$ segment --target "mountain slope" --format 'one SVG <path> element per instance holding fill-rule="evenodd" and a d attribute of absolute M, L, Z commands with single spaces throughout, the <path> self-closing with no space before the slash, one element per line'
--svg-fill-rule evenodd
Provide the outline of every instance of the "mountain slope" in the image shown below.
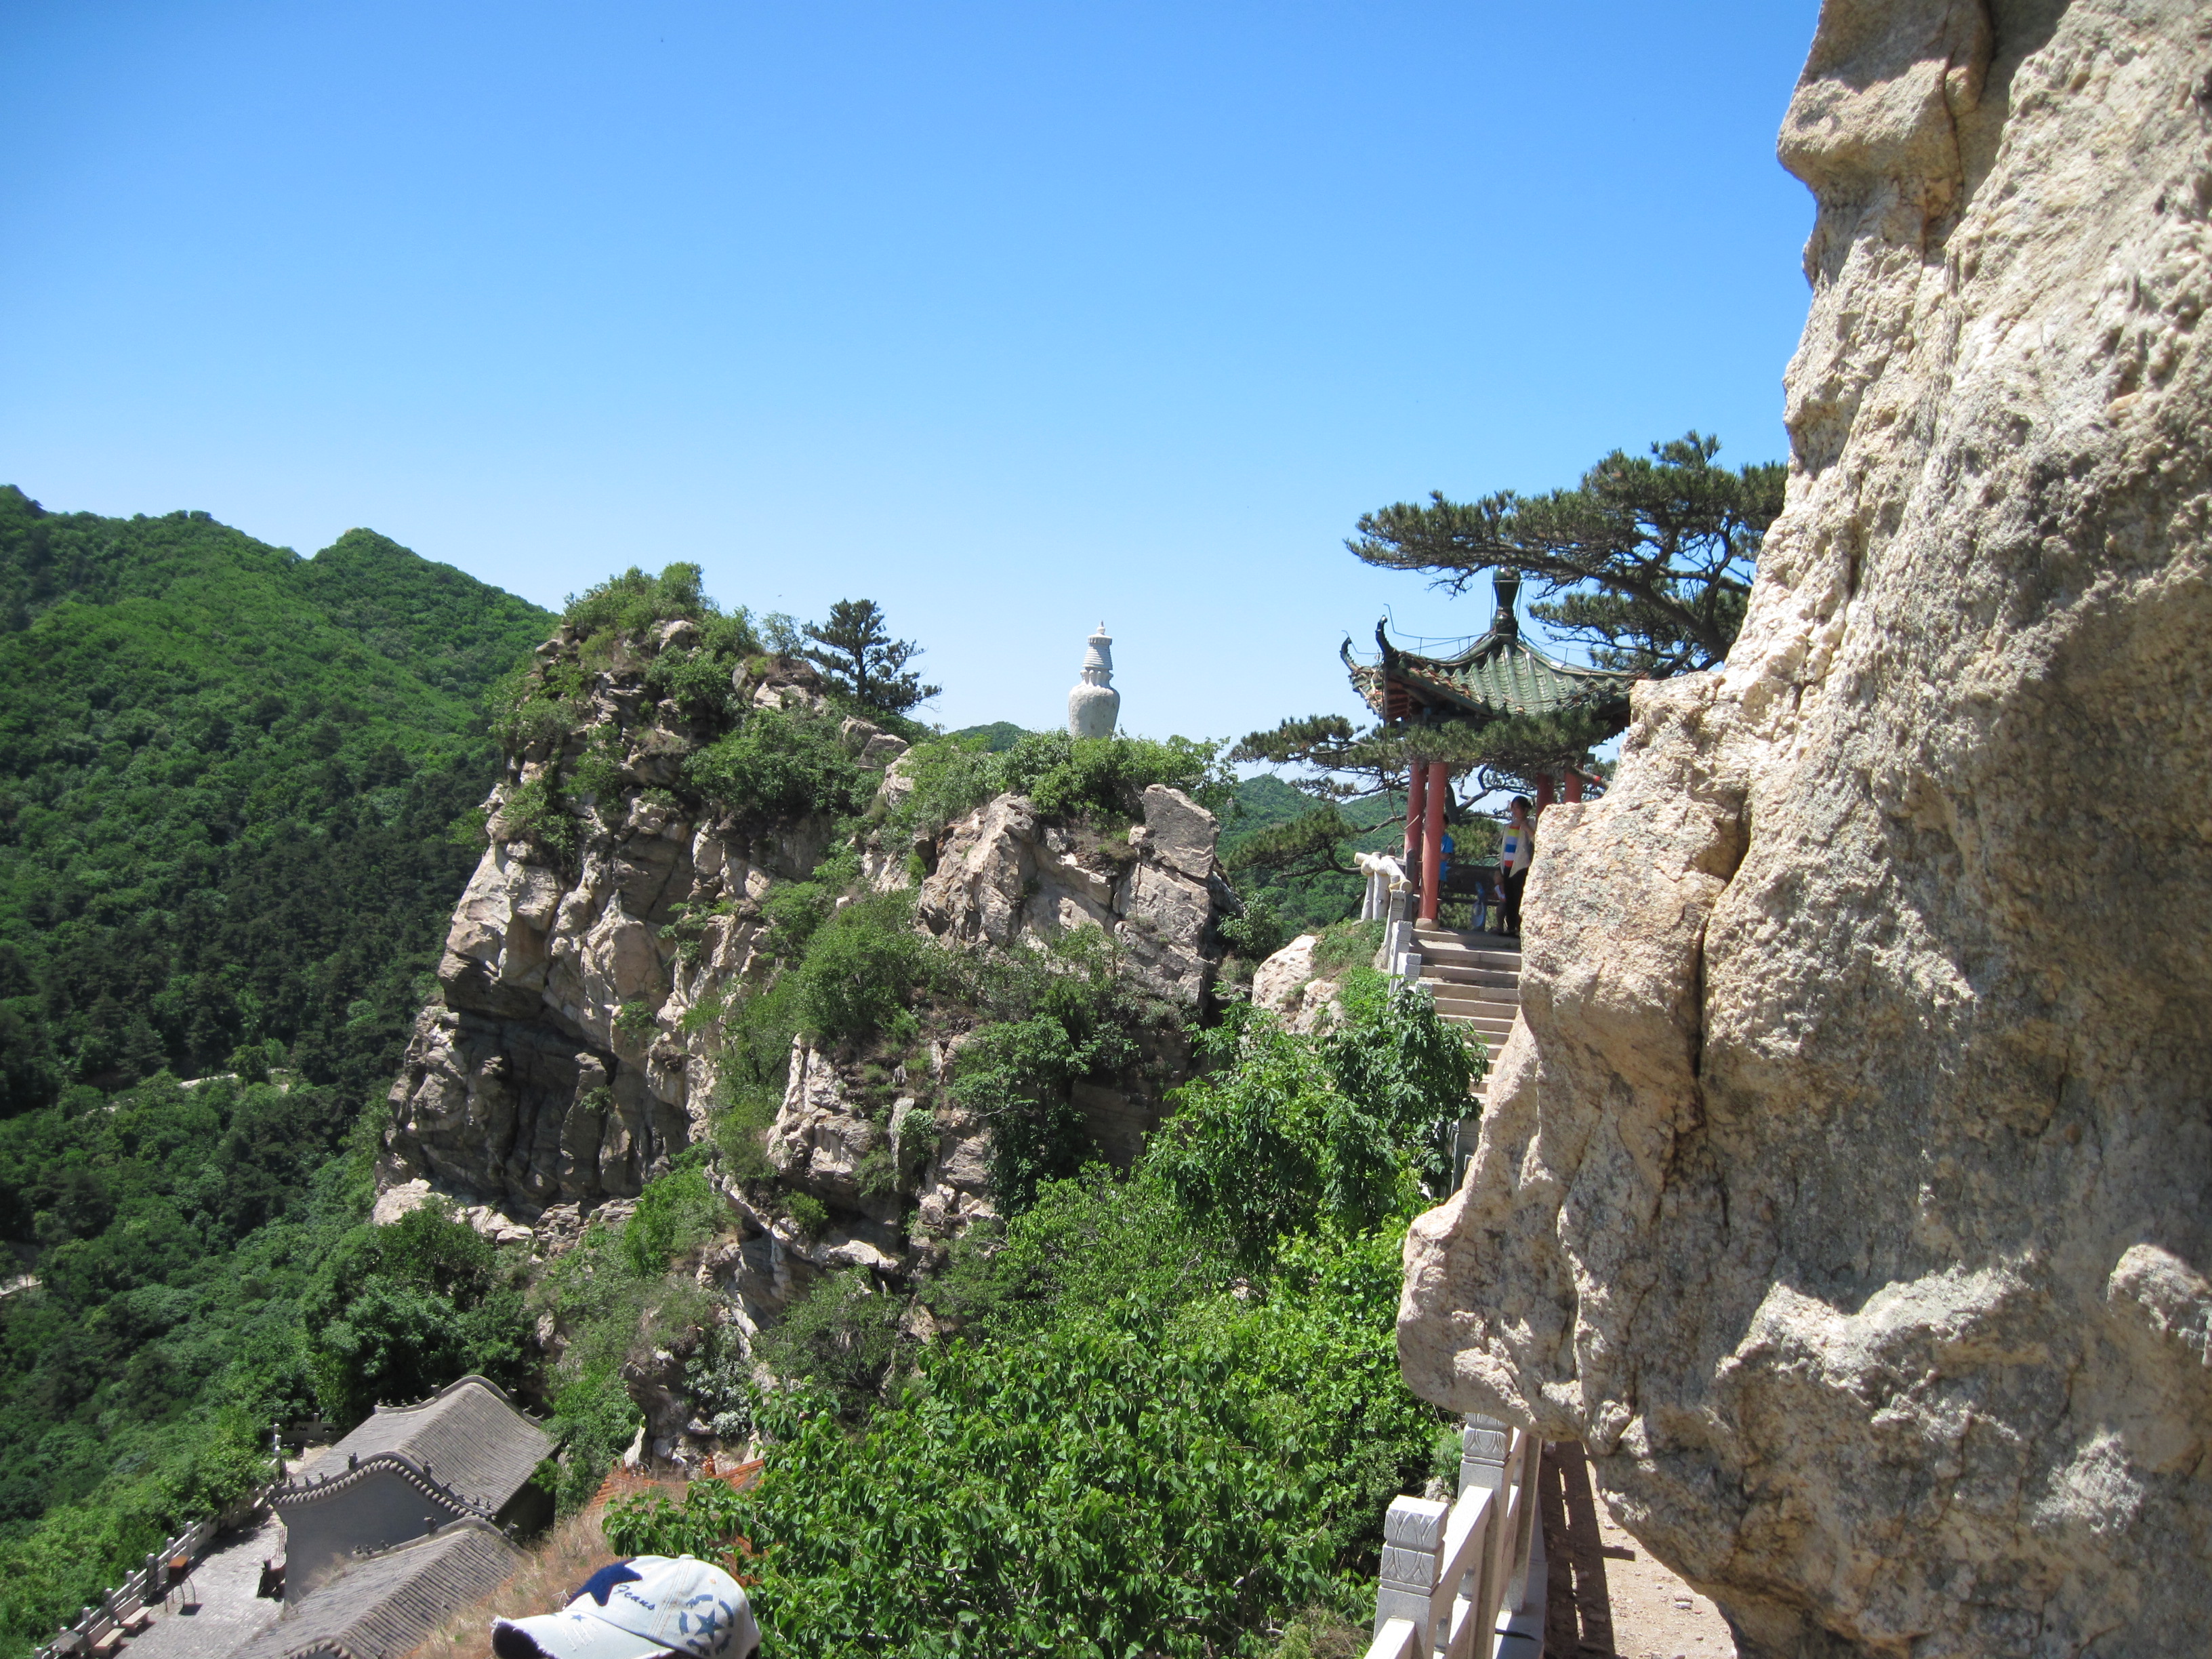
<path fill-rule="evenodd" d="M 522 659 L 552 623 L 549 613 L 362 531 L 310 562 L 193 513 L 128 520 L 47 513 L 13 488 L 0 488 L 0 1114 L 55 1101 L 70 1086 L 119 1087 L 167 1068 L 188 1076 L 224 1068 L 240 1045 L 276 1043 L 307 1077 L 359 1091 L 396 1060 L 416 974 L 428 968 L 445 911 L 471 856 L 445 833 L 483 794 L 494 771 L 477 700 L 492 678 Z"/>

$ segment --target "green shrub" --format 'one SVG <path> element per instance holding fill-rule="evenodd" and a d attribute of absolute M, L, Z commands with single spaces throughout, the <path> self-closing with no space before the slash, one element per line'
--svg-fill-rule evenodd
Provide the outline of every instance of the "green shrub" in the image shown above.
<path fill-rule="evenodd" d="M 934 949 L 916 934 L 910 925 L 912 894 L 899 892 L 860 899 L 833 915 L 811 938 L 796 974 L 804 1029 L 820 1041 L 856 1042 L 913 1024 L 908 1004 L 928 980 Z"/>
<path fill-rule="evenodd" d="M 1315 950 L 1314 964 L 1316 976 L 1335 980 L 1348 969 L 1370 967 L 1383 938 L 1386 924 L 1379 920 L 1368 921 L 1347 921 L 1335 923 L 1322 930 Z"/>
<path fill-rule="evenodd" d="M 1439 1197 L 1449 1188 L 1455 1124 L 1469 1111 L 1471 1089 L 1486 1073 L 1488 1057 L 1480 1041 L 1443 1022 L 1427 991 L 1403 985 L 1364 966 L 1346 969 L 1340 982 L 1340 999 L 1346 1015 L 1321 1039 L 1322 1057 L 1337 1086 L 1385 1125 L 1401 1146 L 1413 1149 L 1413 1171 L 1428 1193 Z"/>
<path fill-rule="evenodd" d="M 748 714 L 738 729 L 694 753 L 684 764 L 690 782 L 712 801 L 752 821 L 795 817 L 809 814 L 848 817 L 860 811 L 875 790 L 879 775 L 861 769 L 837 740 L 838 721 L 824 717 L 762 708 Z"/>
<path fill-rule="evenodd" d="M 343 1237 L 300 1301 L 309 1365 L 320 1410 L 333 1421 L 350 1424 L 377 1403 L 417 1400 L 462 1375 L 477 1371 L 506 1386 L 518 1386 L 526 1372 L 531 1331 L 512 1264 L 502 1261 L 493 1245 L 434 1201 L 385 1227 L 359 1226 Z"/>
<path fill-rule="evenodd" d="M 616 1460 L 626 1450 L 644 1419 L 629 1393 L 617 1367 L 599 1364 L 566 1376 L 553 1389 L 546 1426 L 562 1443 L 552 1485 L 558 1510 L 564 1515 L 577 1511 L 594 1496 Z"/>
<path fill-rule="evenodd" d="M 810 1236 L 818 1235 L 828 1224 L 829 1213 L 825 1206 L 810 1194 L 795 1191 L 788 1194 L 784 1200 L 785 1212 L 801 1231 Z"/>
<path fill-rule="evenodd" d="M 898 1385 L 856 1437 L 829 1396 L 800 1390 L 762 1397 L 757 1419 L 775 1447 L 758 1484 L 738 1493 L 720 1482 L 695 1483 L 682 1503 L 630 1499 L 611 1510 L 605 1529 L 617 1550 L 720 1555 L 740 1536 L 750 1543 L 756 1610 L 779 1653 L 821 1656 L 863 1651 L 989 1656 L 1079 1651 L 1188 1656 L 1265 1653 L 1264 1629 L 1294 1608 L 1354 1601 L 1388 1497 L 1424 1469 L 1438 1414 L 1411 1396 L 1398 1376 L 1392 1334 L 1398 1282 L 1395 1232 L 1326 1252 L 1295 1254 L 1265 1293 L 1241 1302 L 1224 1284 L 1149 1279 L 1134 1296 L 1101 1285 L 1077 1317 L 902 1352 L 887 1337 L 890 1298 L 839 1287 L 826 1364 Z"/>
<path fill-rule="evenodd" d="M 711 1299 L 688 1276 L 661 1272 L 688 1228 L 705 1224 L 698 1188 L 684 1179 L 700 1173 L 690 1169 L 662 1180 L 671 1183 L 666 1197 L 641 1206 L 649 1218 L 635 1244 L 629 1224 L 617 1231 L 595 1220 L 575 1247 L 549 1262 L 532 1291 L 531 1307 L 555 1316 L 568 1340 L 549 1382 L 554 1411 L 548 1426 L 563 1443 L 557 1492 L 564 1513 L 572 1511 L 595 1493 L 613 1458 L 627 1446 L 641 1419 L 622 1379 L 624 1363 L 665 1344 L 680 1348 L 713 1321 Z M 666 1242 L 656 1265 L 655 1238 Z"/>
<path fill-rule="evenodd" d="M 573 797 L 587 799 L 599 808 L 618 810 L 623 791 L 623 757 L 620 732 L 613 725 L 601 725 L 590 730 L 581 753 L 566 764 L 565 777 Z"/>
<path fill-rule="evenodd" d="M 1417 1208 L 1423 1183 L 1437 1193 L 1449 1181 L 1451 1135 L 1480 1070 L 1480 1060 L 1437 1015 L 1428 994 L 1360 969 L 1346 974 L 1342 994 L 1346 1017 L 1317 1042 L 1293 1036 L 1271 1017 L 1244 1006 L 1200 1040 L 1201 1051 L 1217 1068 L 1177 1092 L 1176 1115 L 1153 1141 L 1146 1161 L 1194 1212 L 1215 1220 L 1246 1261 L 1264 1262 L 1285 1238 L 1326 1228 L 1356 1235 Z"/>
<path fill-rule="evenodd" d="M 727 1205 L 696 1164 L 672 1171 L 646 1185 L 620 1235 L 622 1251 L 634 1273 L 655 1276 L 666 1271 L 673 1258 L 715 1237 L 727 1217 Z"/>
<path fill-rule="evenodd" d="M 1040 816 L 1051 819 L 1094 818 L 1109 823 L 1139 816 L 1143 790 L 1154 783 L 1181 788 L 1217 815 L 1233 811 L 1235 778 L 1218 757 L 1220 745 L 1175 737 L 1162 741 L 1126 737 L 1076 740 L 1064 732 L 1026 733 L 1006 750 L 992 753 L 980 737 L 940 738 L 916 744 L 901 766 L 916 786 L 891 815 L 898 830 L 930 836 L 1002 793 L 1028 795 Z"/>
<path fill-rule="evenodd" d="M 851 1268 L 818 1280 L 808 1295 L 793 1304 L 758 1341 L 761 1361 L 779 1378 L 807 1382 L 831 1391 L 848 1416 L 860 1414 L 887 1382 L 905 1345 L 898 1329 L 903 1303 L 879 1288 L 866 1268 Z"/>
<path fill-rule="evenodd" d="M 714 605 L 702 592 L 702 570 L 697 564 L 679 562 L 666 565 L 657 578 L 635 566 L 568 599 L 562 621 L 582 640 L 606 633 L 635 634 L 663 622 L 682 618 L 696 620 L 716 612 Z"/>
<path fill-rule="evenodd" d="M 761 901 L 761 911 L 772 925 L 768 947 L 784 957 L 797 957 L 836 908 L 836 900 L 856 881 L 860 872 L 858 854 L 851 846 L 842 846 L 826 857 L 805 880 L 781 883 L 774 887 Z"/>
<path fill-rule="evenodd" d="M 711 1136 L 725 1170 L 739 1182 L 765 1182 L 775 1173 L 765 1152 L 765 1138 L 775 1118 L 781 1099 L 781 1090 L 733 1084 L 726 1074 L 719 1079 L 710 1111 Z"/>
<path fill-rule="evenodd" d="M 1216 927 L 1224 943 L 1247 963 L 1255 963 L 1265 960 L 1288 942 L 1290 933 L 1274 908 L 1264 900 L 1248 901 L 1242 916 L 1224 917 Z"/>
<path fill-rule="evenodd" d="M 556 855 L 562 862 L 574 865 L 582 843 L 582 828 L 546 772 L 543 772 L 511 791 L 503 805 L 503 816 L 516 837 L 534 842 Z"/>

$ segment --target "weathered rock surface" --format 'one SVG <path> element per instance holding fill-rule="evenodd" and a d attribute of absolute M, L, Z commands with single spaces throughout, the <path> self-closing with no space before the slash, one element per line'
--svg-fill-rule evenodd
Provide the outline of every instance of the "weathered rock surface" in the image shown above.
<path fill-rule="evenodd" d="M 1145 823 L 1132 829 L 1126 842 L 1087 836 L 1058 825 L 1041 825 L 1029 800 L 1018 795 L 999 796 L 949 830 L 934 872 L 921 884 L 915 910 L 919 921 L 947 943 L 999 945 L 1048 943 L 1080 927 L 1097 927 L 1115 942 L 1125 969 L 1154 994 L 1194 1006 L 1210 992 L 1222 951 L 1212 930 L 1234 900 L 1220 874 L 1215 853 L 1218 821 L 1181 791 L 1154 784 L 1141 796 Z"/>
<path fill-rule="evenodd" d="M 1251 997 L 1254 1005 L 1277 1015 L 1289 1030 L 1304 1034 L 1322 1028 L 1341 1012 L 1337 981 L 1316 976 L 1315 952 L 1321 938 L 1309 934 L 1296 938 L 1262 963 L 1255 972 Z"/>
<path fill-rule="evenodd" d="M 692 745 L 672 705 L 651 708 L 636 666 L 598 675 L 575 731 L 526 747 L 491 800 L 486 851 L 457 908 L 438 970 L 443 1001 L 422 1011 L 390 1101 L 392 1115 L 378 1167 L 380 1189 L 415 1182 L 529 1221 L 550 1208 L 632 1196 L 696 1134 L 714 1077 L 715 1024 L 686 1018 L 744 975 L 763 928 L 758 903 L 775 881 L 804 878 L 825 853 L 831 824 L 818 817 L 764 826 L 689 817 L 663 790 Z M 509 806 L 562 751 L 573 759 L 595 744 L 621 755 L 622 795 L 579 818 L 580 854 L 572 874 L 511 819 Z M 775 660 L 736 689 L 754 702 L 818 714 L 824 705 L 816 675 L 804 663 Z M 838 736 L 863 766 L 888 767 L 906 745 L 864 720 L 845 720 Z M 654 649 L 689 648 L 697 637 L 690 624 L 670 623 L 655 635 Z M 540 650 L 556 657 L 574 641 L 562 636 Z"/>
<path fill-rule="evenodd" d="M 1547 812 L 1528 897 L 1520 1024 L 1503 1051 L 1466 1185 L 1410 1236 L 1399 1340 L 1407 1378 L 1428 1398 L 1584 1439 L 1614 1509 L 1646 1544 L 1722 1604 L 1747 1655 L 2159 1655 L 2203 1650 L 2212 1540 L 2212 370 L 2201 321 L 2212 297 L 2212 11 L 2179 0 L 1828 4 L 1782 143 L 1817 198 L 1811 320 L 1789 374 L 1790 505 L 1767 540 L 1746 628 L 1723 671 L 1641 690 L 1615 787 L 1599 802 Z"/>

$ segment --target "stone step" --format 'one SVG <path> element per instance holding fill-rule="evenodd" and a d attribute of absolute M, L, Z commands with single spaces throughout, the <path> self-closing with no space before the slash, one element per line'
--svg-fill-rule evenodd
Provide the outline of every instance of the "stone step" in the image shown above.
<path fill-rule="evenodd" d="M 1518 952 L 1469 948 L 1434 941 L 1417 941 L 1417 947 L 1425 960 L 1461 966 L 1492 969 L 1517 975 L 1521 971 L 1522 957 Z"/>
<path fill-rule="evenodd" d="M 1520 1004 L 1517 986 L 1502 986 L 1450 981 L 1425 973 L 1419 982 L 1426 987 L 1440 1005 L 1481 1005 L 1492 1008 L 1503 1007 L 1509 1015 Z"/>
<path fill-rule="evenodd" d="M 1421 977 L 1425 981 L 1437 981 L 1468 988 L 1482 988 L 1503 992 L 1517 1000 L 1518 974 L 1510 970 L 1467 965 L 1459 963 L 1438 961 L 1425 957 Z"/>
<path fill-rule="evenodd" d="M 1511 1031 L 1510 1022 L 1498 1022 L 1439 1011 L 1439 1019 L 1444 1024 L 1472 1031 L 1484 1041 L 1486 1047 L 1494 1051 L 1502 1045 Z"/>
<path fill-rule="evenodd" d="M 1464 948 L 1503 951 L 1518 953 L 1521 947 L 1517 939 L 1512 936 L 1476 932 L 1473 933 L 1449 929 L 1425 923 L 1416 923 L 1413 930 L 1416 939 Z"/>

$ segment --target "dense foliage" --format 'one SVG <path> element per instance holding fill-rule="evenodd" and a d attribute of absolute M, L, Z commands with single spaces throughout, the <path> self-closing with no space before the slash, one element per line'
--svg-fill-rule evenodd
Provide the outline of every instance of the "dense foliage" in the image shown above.
<path fill-rule="evenodd" d="M 374 1122 L 336 1089 L 212 1081 L 188 1090 L 164 1077 L 109 1097 L 74 1085 L 61 1105 L 0 1121 L 0 1227 L 36 1273 L 7 1294 L 0 1322 L 0 1651 L 22 1652 L 131 1569 L 147 1549 L 267 1479 L 270 1426 L 322 1413 L 344 1423 L 378 1398 L 413 1398 L 471 1368 L 514 1382 L 528 1333 L 507 1265 L 471 1231 L 429 1209 L 384 1231 L 366 1228 Z"/>
<path fill-rule="evenodd" d="M 361 1229 L 369 1183 L 361 1108 L 387 1080 L 474 848 L 453 833 L 495 775 L 481 696 L 551 625 L 549 614 L 362 530 L 306 561 L 191 513 L 126 520 L 46 512 L 12 489 L 0 489 L 0 1237 L 12 1254 L 0 1323 L 0 1651 L 21 1650 L 127 1571 L 146 1548 L 263 1479 L 271 1424 L 444 1382 L 448 1364 L 475 1364 L 514 1376 L 526 1328 L 480 1238 L 434 1214 L 375 1239 Z M 231 1073 L 187 1090 L 174 1078 Z"/>
<path fill-rule="evenodd" d="M 1103 824 L 1127 823 L 1140 816 L 1142 791 L 1157 783 L 1182 789 L 1218 816 L 1231 811 L 1237 788 L 1235 778 L 1219 759 L 1218 744 L 1176 737 L 1160 740 L 1121 737 L 1078 739 L 1063 732 L 1022 733 L 1003 747 L 994 747 L 996 728 L 985 728 L 974 734 L 945 736 L 916 744 L 902 766 L 915 785 L 891 815 L 895 829 L 932 835 L 1002 793 L 1026 795 L 1040 815 L 1049 819 L 1086 818 Z"/>
<path fill-rule="evenodd" d="M 1179 1139 L 1158 1148 L 1125 1182 L 1098 1170 L 1044 1185 L 999 1242 L 963 1243 L 951 1271 L 918 1294 L 949 1338 L 920 1346 L 899 1299 L 856 1277 L 833 1280 L 787 1320 L 773 1362 L 812 1385 L 753 1397 L 747 1409 L 775 1444 L 758 1485 L 743 1492 L 702 1481 L 679 1506 L 658 1497 L 617 1506 L 606 1526 L 617 1548 L 714 1554 L 741 1548 L 769 1641 L 787 1655 L 1212 1654 L 1267 1652 L 1269 1632 L 1302 1607 L 1370 1595 L 1379 1520 L 1390 1496 L 1430 1469 L 1443 1421 L 1403 1388 L 1394 1352 L 1399 1240 L 1434 1148 L 1433 1127 L 1462 1110 L 1469 1063 L 1423 997 L 1376 989 L 1355 1000 L 1349 1036 L 1334 1050 L 1253 1017 L 1219 1042 L 1220 1069 L 1183 1097 Z M 1230 1170 L 1291 1166 L 1336 1174 L 1255 1211 L 1223 1201 Z"/>
<path fill-rule="evenodd" d="M 191 513 L 128 520 L 46 513 L 12 488 L 0 488 L 0 1114 L 50 1104 L 73 1082 L 117 1089 L 167 1069 L 190 1077 L 232 1068 L 235 1050 L 267 1045 L 307 1078 L 360 1094 L 389 1073 L 452 902 L 475 854 L 447 833 L 489 786 L 496 759 L 482 734 L 477 696 L 550 624 L 546 613 L 365 532 L 353 532 L 310 562 Z"/>
<path fill-rule="evenodd" d="M 1352 862 L 1358 852 L 1395 852 L 1403 844 L 1402 796 L 1388 794 L 1342 803 L 1319 802 L 1274 775 L 1263 773 L 1243 781 L 1236 790 L 1236 811 L 1225 823 L 1219 843 L 1222 860 L 1248 906 L 1264 913 L 1277 943 L 1357 915 L 1365 884 Z M 1269 954 L 1263 938 L 1240 953 L 1254 959 Z"/>
<path fill-rule="evenodd" d="M 1543 597 L 1531 609 L 1557 635 L 1588 647 L 1598 665 L 1665 675 L 1711 666 L 1723 659 L 1741 625 L 1762 537 L 1783 508 L 1787 468 L 1778 461 L 1733 470 L 1714 465 L 1720 441 L 1692 432 L 1635 457 L 1616 450 L 1589 470 L 1577 486 L 1530 497 L 1504 490 L 1471 503 L 1454 502 L 1436 493 L 1425 506 L 1401 502 L 1361 517 L 1350 550 L 1369 564 L 1436 573 L 1437 584 L 1458 592 L 1486 568 L 1514 573 L 1536 582 Z"/>

